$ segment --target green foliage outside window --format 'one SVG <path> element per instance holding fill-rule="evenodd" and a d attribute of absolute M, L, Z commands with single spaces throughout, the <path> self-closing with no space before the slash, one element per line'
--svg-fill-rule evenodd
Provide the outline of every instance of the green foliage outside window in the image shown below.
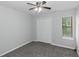
<path fill-rule="evenodd" d="M 72 17 L 62 17 L 62 26 L 63 36 L 68 37 L 72 37 Z"/>

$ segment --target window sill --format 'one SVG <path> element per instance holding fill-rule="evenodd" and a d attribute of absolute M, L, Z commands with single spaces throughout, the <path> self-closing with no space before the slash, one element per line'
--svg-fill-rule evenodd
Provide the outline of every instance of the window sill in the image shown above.
<path fill-rule="evenodd" d="M 63 39 L 73 40 L 73 38 L 71 37 L 63 37 Z"/>

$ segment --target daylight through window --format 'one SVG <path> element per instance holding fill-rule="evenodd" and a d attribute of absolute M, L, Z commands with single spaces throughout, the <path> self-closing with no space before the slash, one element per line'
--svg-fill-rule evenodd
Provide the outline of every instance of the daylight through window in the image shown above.
<path fill-rule="evenodd" d="M 72 37 L 72 17 L 62 17 L 62 32 L 64 37 Z"/>

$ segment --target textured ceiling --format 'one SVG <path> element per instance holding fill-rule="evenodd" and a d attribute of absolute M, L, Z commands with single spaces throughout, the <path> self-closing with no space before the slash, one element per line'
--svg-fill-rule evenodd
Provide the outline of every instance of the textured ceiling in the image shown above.
<path fill-rule="evenodd" d="M 47 10 L 43 9 L 44 10 L 40 13 L 50 13 L 54 11 L 58 11 L 67 10 L 74 8 L 75 8 L 79 5 L 79 1 L 47 1 L 46 7 L 47 6 L 48 6 L 52 8 L 51 10 Z M 1 5 L 7 6 L 8 7 L 16 9 L 25 13 L 33 14 L 34 15 L 38 13 L 38 12 L 33 11 L 35 10 L 29 11 L 28 9 L 32 7 L 34 7 L 26 4 L 26 3 L 31 2 L 29 3 L 34 3 L 35 5 L 35 1 L 1 1 L 0 4 Z"/>

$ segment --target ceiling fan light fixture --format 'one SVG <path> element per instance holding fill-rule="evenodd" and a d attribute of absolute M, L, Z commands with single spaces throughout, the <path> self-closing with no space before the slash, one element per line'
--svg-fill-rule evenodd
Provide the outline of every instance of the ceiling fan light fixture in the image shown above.
<path fill-rule="evenodd" d="M 38 12 L 41 12 L 42 10 L 42 8 L 40 6 L 38 9 Z"/>
<path fill-rule="evenodd" d="M 37 7 L 33 10 L 40 12 L 42 11 L 42 8 L 41 7 Z"/>
<path fill-rule="evenodd" d="M 37 7 L 33 10 L 38 11 L 38 8 Z"/>

